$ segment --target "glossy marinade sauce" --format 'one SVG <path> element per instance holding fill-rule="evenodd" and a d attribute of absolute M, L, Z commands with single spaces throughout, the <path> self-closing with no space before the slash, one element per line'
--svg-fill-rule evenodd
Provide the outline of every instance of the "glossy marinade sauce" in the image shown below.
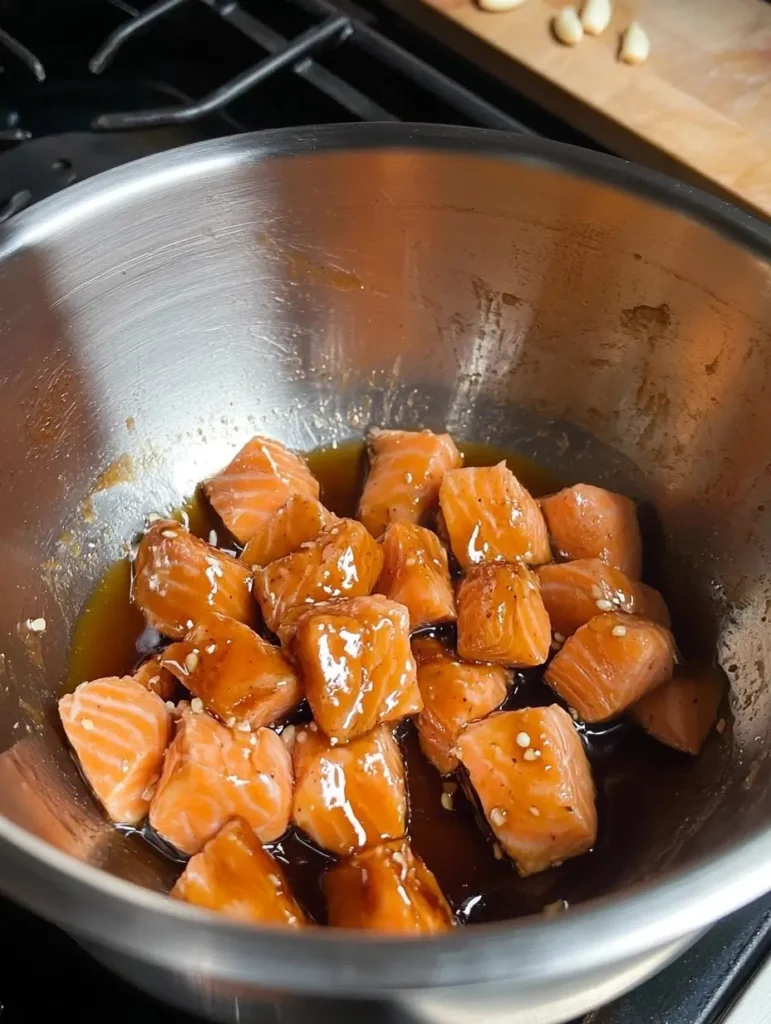
<path fill-rule="evenodd" d="M 594 851 L 548 871 L 521 880 L 511 860 L 495 858 L 491 834 L 461 779 L 450 811 L 442 805 L 443 779 L 421 754 L 414 725 L 406 723 L 398 731 L 407 769 L 410 809 L 409 835 L 414 848 L 432 870 L 461 923 L 501 920 L 541 911 L 564 900 L 571 904 L 602 894 L 620 883 L 649 841 L 662 800 L 669 800 L 690 767 L 691 759 L 659 744 L 623 719 L 605 726 L 585 730 L 582 735 L 591 761 L 598 792 L 599 837 Z M 67 689 L 100 676 L 130 674 L 158 640 L 145 630 L 143 616 L 130 602 L 131 565 L 124 559 L 114 564 L 99 582 L 76 623 L 72 641 Z M 308 453 L 310 468 L 321 484 L 321 501 L 339 516 L 354 516 L 366 468 L 363 442 L 357 441 Z M 325 915 L 320 879 L 331 858 L 293 830 L 271 848 L 284 864 L 295 895 L 314 919 L 323 923 Z M 561 481 L 532 461 L 489 445 L 461 444 L 466 466 L 491 465 L 503 460 L 535 497 L 560 488 Z M 553 692 L 542 682 L 542 668 L 515 673 L 505 709 L 548 704 L 556 701 Z M 197 495 L 183 507 L 193 533 L 208 540 L 214 530 L 219 547 L 238 548 L 204 498 Z M 161 853 L 163 845 L 145 830 L 144 837 Z M 291 720 L 299 722 L 310 715 L 303 706 Z"/>

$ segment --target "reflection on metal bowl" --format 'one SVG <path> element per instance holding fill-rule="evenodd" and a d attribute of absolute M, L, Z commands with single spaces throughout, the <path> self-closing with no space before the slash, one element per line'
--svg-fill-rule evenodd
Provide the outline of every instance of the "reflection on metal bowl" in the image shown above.
<path fill-rule="evenodd" d="M 2 886 L 16 898 L 78 935 L 119 971 L 158 993 L 229 1021 L 289 1006 L 318 1020 L 326 998 L 388 999 L 420 1021 L 565 1020 L 629 987 L 663 964 L 711 922 L 767 889 L 771 860 L 765 744 L 771 731 L 771 702 L 766 685 L 771 587 L 767 573 L 771 485 L 768 333 L 771 319 L 769 230 L 714 199 L 602 156 L 483 131 L 389 124 L 300 129 L 220 140 L 150 158 L 80 184 L 18 216 L 0 237 L 0 423 L 4 576 L 0 613 L 6 659 L 0 698 L 0 744 L 17 766 L 0 791 Z M 735 726 L 696 760 L 608 891 L 558 919 L 535 918 L 465 929 L 443 939 L 398 943 L 316 931 L 288 936 L 238 926 L 165 899 L 163 869 L 138 844 L 101 842 L 102 825 L 50 714 L 66 667 L 68 635 L 88 592 L 150 510 L 176 505 L 254 431 L 266 432 L 302 450 L 357 435 L 369 424 L 448 429 L 456 436 L 520 451 L 561 476 L 587 479 L 653 502 L 660 518 L 663 582 L 678 632 L 696 652 L 717 649 L 731 680 Z M 42 789 L 40 814 L 22 798 L 32 776 Z M 33 644 L 19 624 L 40 617 L 47 629 Z"/>

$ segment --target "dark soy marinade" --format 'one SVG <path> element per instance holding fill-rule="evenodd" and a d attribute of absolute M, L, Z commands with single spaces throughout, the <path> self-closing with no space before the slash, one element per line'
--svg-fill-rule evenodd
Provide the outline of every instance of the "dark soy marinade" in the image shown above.
<path fill-rule="evenodd" d="M 405 723 L 398 732 L 407 770 L 410 807 L 409 837 L 414 848 L 432 870 L 459 920 L 465 923 L 495 921 L 535 913 L 566 900 L 570 904 L 606 893 L 640 872 L 639 852 L 649 845 L 662 801 L 669 801 L 690 767 L 691 759 L 653 741 L 625 719 L 600 727 L 588 727 L 582 731 L 598 791 L 599 836 L 594 851 L 522 880 L 509 858 L 497 859 L 492 836 L 463 778 L 443 779 L 421 753 L 414 724 Z M 110 568 L 95 589 L 78 620 L 73 633 L 67 689 L 99 676 L 130 674 L 161 639 L 144 629 L 143 617 L 130 603 L 131 564 L 125 559 Z M 310 452 L 307 461 L 321 485 L 320 499 L 333 513 L 353 517 L 366 471 L 366 452 L 361 440 Z M 299 902 L 318 923 L 326 920 L 320 877 L 333 859 L 293 830 L 270 847 L 285 867 L 288 880 Z M 557 490 L 561 484 L 553 475 L 530 460 L 485 444 L 459 444 L 466 466 L 493 465 L 503 460 L 535 497 Z M 193 534 L 237 552 L 237 545 L 202 496 L 196 495 L 176 516 L 187 520 Z M 517 673 L 504 706 L 508 709 L 554 703 L 556 695 L 544 684 L 541 668 Z M 442 805 L 443 783 L 457 781 L 451 811 Z M 437 632 L 446 644 L 454 642 L 454 629 L 441 626 Z M 144 832 L 156 851 L 164 852 L 164 845 Z M 305 705 L 291 720 L 309 718 Z M 126 842 L 143 841 L 141 829 Z"/>

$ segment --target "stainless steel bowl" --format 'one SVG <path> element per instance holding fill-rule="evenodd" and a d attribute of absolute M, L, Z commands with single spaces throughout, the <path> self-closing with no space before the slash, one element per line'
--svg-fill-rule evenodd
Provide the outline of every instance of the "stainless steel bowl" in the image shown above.
<path fill-rule="evenodd" d="M 16 218 L 0 237 L 0 526 L 4 553 L 0 622 L 4 637 L 0 684 L 0 884 L 9 894 L 73 932 L 118 970 L 158 993 L 227 1020 L 339 1016 L 338 999 L 386 999 L 419 1021 L 562 1021 L 609 998 L 661 966 L 711 922 L 771 887 L 768 748 L 771 726 L 768 544 L 771 473 L 769 229 L 717 200 L 616 160 L 556 145 L 474 130 L 389 124 L 300 129 L 214 141 L 141 161 L 74 187 Z M 654 501 L 661 519 L 667 592 L 682 629 L 706 650 L 715 645 L 732 681 L 733 726 L 697 760 L 679 792 L 662 794 L 660 816 L 646 846 L 613 883 L 613 891 L 554 920 L 538 919 L 467 929 L 442 939 L 399 943 L 321 931 L 292 936 L 242 927 L 163 898 L 157 862 L 105 824 L 89 798 L 55 726 L 54 701 L 65 671 L 69 632 L 88 591 L 148 511 L 176 503 L 256 430 L 305 449 L 358 434 L 369 424 L 436 428 L 518 449 L 575 478 L 588 478 Z M 25 624 L 39 616 L 47 621 L 42 635 Z"/>

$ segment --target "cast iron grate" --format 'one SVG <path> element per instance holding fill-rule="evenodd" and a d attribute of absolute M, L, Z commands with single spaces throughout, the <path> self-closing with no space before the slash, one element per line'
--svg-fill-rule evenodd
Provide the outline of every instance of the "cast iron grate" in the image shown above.
<path fill-rule="evenodd" d="M 79 31 L 59 48 L 57 33 L 70 27 L 62 21 L 50 26 L 47 34 L 36 35 L 35 18 L 18 21 L 19 9 L 4 11 L 13 23 L 0 26 L 0 73 L 7 88 L 0 106 L 0 154 L 4 154 L 0 223 L 70 183 L 151 152 L 203 138 L 262 127 L 334 121 L 426 121 L 467 124 L 529 134 L 534 130 L 496 105 L 475 80 L 464 84 L 453 66 L 442 68 L 443 53 L 422 53 L 415 39 L 396 39 L 381 30 L 378 14 L 342 0 L 183 0 L 93 0 L 71 12 Z M 176 48 L 170 75 L 158 88 L 155 78 L 167 62 L 157 60 L 172 39 Z M 127 73 L 140 90 L 122 88 Z M 113 12 L 100 32 L 101 12 Z M 96 106 L 84 121 L 83 115 L 90 104 Z M 182 55 L 184 74 L 177 80 Z M 60 174 L 62 163 L 72 170 Z"/>
<path fill-rule="evenodd" d="M 10 55 L 15 62 L 20 64 L 39 82 L 45 81 L 46 72 L 42 63 L 33 51 L 13 35 L 0 28 L 0 52 L 5 56 Z M 31 131 L 19 126 L 17 118 L 12 117 L 4 127 L 0 127 L 0 144 L 10 144 L 23 141 L 31 137 Z M 0 70 L 6 69 L 0 65 Z"/>
<path fill-rule="evenodd" d="M 218 112 L 255 87 L 288 70 L 323 93 L 355 119 L 377 121 L 401 119 L 340 74 L 331 71 L 320 62 L 323 57 L 342 48 L 352 49 L 428 92 L 475 125 L 529 134 L 531 129 L 369 26 L 366 14 L 345 3 L 336 4 L 328 0 L 282 0 L 310 16 L 311 25 L 289 38 L 233 0 L 159 0 L 121 25 L 105 41 L 90 61 L 90 70 L 96 75 L 105 70 L 123 47 L 134 44 L 137 37 L 180 8 L 193 4 L 204 4 L 212 13 L 255 43 L 266 55 L 257 60 L 253 65 L 194 102 L 137 111 L 105 113 L 97 117 L 92 125 L 98 131 L 186 124 Z"/>

